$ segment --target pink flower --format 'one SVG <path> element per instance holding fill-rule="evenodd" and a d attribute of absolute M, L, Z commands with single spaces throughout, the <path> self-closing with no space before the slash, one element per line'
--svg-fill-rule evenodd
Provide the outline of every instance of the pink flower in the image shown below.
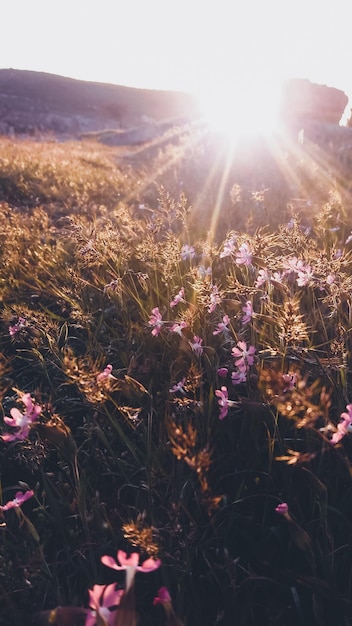
<path fill-rule="evenodd" d="M 212 291 L 210 295 L 210 303 L 208 307 L 209 314 L 210 313 L 211 313 L 215 310 L 217 305 L 221 303 L 221 297 L 218 290 L 218 287 L 215 285 L 212 286 Z"/>
<path fill-rule="evenodd" d="M 174 307 L 181 302 L 185 302 L 184 297 L 184 288 L 182 287 L 178 293 L 173 299 L 170 303 L 170 307 Z"/>
<path fill-rule="evenodd" d="M 245 306 L 243 307 L 242 308 L 242 312 L 243 311 L 245 315 L 242 318 L 242 322 L 244 325 L 250 322 L 252 318 L 253 313 L 253 309 L 252 304 L 250 301 L 247 301 Z"/>
<path fill-rule="evenodd" d="M 160 308 L 156 307 L 152 309 L 152 313 L 149 320 L 148 324 L 153 327 L 152 334 L 155 337 L 159 335 L 163 323 L 162 319 L 162 315 L 160 314 L 159 309 Z"/>
<path fill-rule="evenodd" d="M 340 441 L 348 432 L 349 428 L 352 424 L 352 404 L 346 405 L 347 413 L 343 412 L 340 417 L 341 419 L 340 423 L 337 426 L 337 432 L 335 432 L 329 442 L 334 445 Z"/>
<path fill-rule="evenodd" d="M 203 352 L 204 349 L 202 345 L 203 340 L 198 336 L 194 336 L 193 338 L 193 342 L 194 343 L 190 342 L 190 345 L 193 351 L 197 356 L 201 356 Z"/>
<path fill-rule="evenodd" d="M 300 271 L 304 271 L 305 266 L 302 260 L 298 260 L 296 256 L 295 256 L 288 258 L 283 261 L 284 272 L 285 274 L 289 274 L 293 272 L 297 273 Z"/>
<path fill-rule="evenodd" d="M 336 275 L 331 273 L 326 277 L 326 282 L 328 285 L 332 285 L 335 281 L 336 279 Z"/>
<path fill-rule="evenodd" d="M 298 275 L 297 280 L 297 285 L 300 286 L 305 286 L 309 284 L 313 279 L 314 278 L 310 264 L 302 267 L 302 269 L 297 272 Z"/>
<path fill-rule="evenodd" d="M 234 407 L 237 403 L 228 399 L 228 391 L 226 387 L 227 386 L 222 386 L 220 390 L 215 390 L 215 395 L 219 398 L 218 403 L 218 404 L 220 408 L 219 419 L 222 420 L 228 413 L 229 406 L 230 407 Z"/>
<path fill-rule="evenodd" d="M 235 365 L 240 369 L 248 367 L 246 366 L 250 366 L 254 363 L 255 347 L 250 345 L 247 349 L 247 344 L 243 341 L 238 341 L 237 346 L 232 349 L 232 354 L 235 358 Z"/>
<path fill-rule="evenodd" d="M 224 331 L 228 330 L 228 326 L 230 319 L 226 314 L 222 319 L 223 321 L 219 323 L 218 323 L 216 328 L 213 332 L 213 335 L 217 335 L 224 332 Z"/>
<path fill-rule="evenodd" d="M 14 336 L 21 331 L 21 329 L 25 327 L 26 326 L 26 322 L 25 318 L 21 317 L 19 317 L 17 323 L 9 326 L 9 332 L 10 336 Z"/>
<path fill-rule="evenodd" d="M 13 508 L 17 508 L 21 506 L 24 502 L 34 496 L 34 491 L 30 490 L 23 492 L 19 491 L 15 494 L 15 498 L 4 505 L 0 506 L 0 510 L 5 511 L 7 511 Z"/>
<path fill-rule="evenodd" d="M 285 383 L 285 387 L 283 388 L 283 392 L 286 392 L 292 390 L 297 380 L 297 374 L 295 373 L 289 374 L 291 373 L 287 373 L 282 375 L 283 382 Z"/>
<path fill-rule="evenodd" d="M 239 265 L 243 264 L 247 266 L 251 265 L 252 261 L 252 258 L 253 254 L 247 242 L 246 242 L 242 244 L 241 245 L 237 253 L 236 254 L 236 263 Z"/>
<path fill-rule="evenodd" d="M 28 437 L 30 427 L 40 414 L 42 409 L 39 405 L 34 405 L 29 393 L 25 393 L 20 399 L 26 408 L 24 415 L 15 407 L 10 410 L 11 418 L 6 416 L 3 418 L 6 424 L 11 427 L 17 429 L 13 434 L 5 434 L 0 437 L 5 441 L 23 440 Z"/>
<path fill-rule="evenodd" d="M 146 560 L 139 566 L 139 553 L 133 553 L 129 555 L 120 549 L 117 553 L 117 561 L 121 564 L 118 564 L 114 558 L 106 555 L 101 557 L 101 562 L 105 565 L 116 570 L 126 570 L 126 587 L 125 591 L 127 592 L 133 584 L 135 575 L 138 572 L 148 573 L 153 571 L 160 567 L 161 563 L 159 559 L 153 560 L 155 559 L 150 558 Z"/>
<path fill-rule="evenodd" d="M 223 368 L 219 368 L 217 371 L 218 376 L 222 378 L 226 378 L 228 374 L 228 368 L 222 367 Z"/>
<path fill-rule="evenodd" d="M 170 393 L 175 393 L 179 391 L 183 393 L 184 393 L 184 387 L 186 380 L 185 376 L 182 380 L 177 383 L 171 388 L 169 390 Z"/>
<path fill-rule="evenodd" d="M 236 241 L 236 236 L 230 236 L 224 243 L 223 250 L 220 254 L 220 258 L 223 258 L 231 255 L 234 251 L 234 249 Z"/>
<path fill-rule="evenodd" d="M 181 252 L 181 259 L 184 260 L 193 259 L 195 255 L 195 250 L 193 246 L 189 246 L 188 244 L 184 244 L 182 247 Z"/>
<path fill-rule="evenodd" d="M 232 384 L 237 385 L 243 383 L 247 381 L 247 375 L 246 368 L 239 368 L 238 370 L 233 372 L 231 376 Z"/>
<path fill-rule="evenodd" d="M 255 287 L 258 288 L 262 287 L 265 283 L 269 281 L 270 277 L 268 270 L 264 269 L 260 269 L 262 270 L 259 270 L 257 279 L 255 283 Z"/>
<path fill-rule="evenodd" d="M 288 513 L 288 506 L 286 502 L 279 504 L 275 509 L 275 510 L 279 515 L 286 516 Z"/>
<path fill-rule="evenodd" d="M 111 376 L 112 369 L 112 365 L 110 364 L 108 364 L 103 371 L 104 372 L 99 373 L 96 378 L 97 382 L 102 382 L 110 378 Z"/>
<path fill-rule="evenodd" d="M 178 334 L 181 336 L 182 336 L 182 330 L 188 326 L 188 324 L 184 321 L 179 322 L 181 323 L 176 323 L 171 326 L 170 331 Z"/>
<path fill-rule="evenodd" d="M 103 623 L 112 626 L 115 622 L 115 615 L 116 609 L 120 602 L 124 591 L 121 589 L 117 590 L 115 589 L 116 585 L 113 583 L 109 585 L 94 585 L 93 588 L 88 590 L 89 596 L 89 606 L 90 610 L 86 618 L 85 626 L 96 626 L 97 623 Z"/>
<path fill-rule="evenodd" d="M 154 606 L 159 605 L 163 605 L 172 603 L 171 602 L 171 597 L 169 592 L 167 588 L 166 587 L 163 587 L 159 588 L 157 596 L 153 599 L 153 604 Z"/>

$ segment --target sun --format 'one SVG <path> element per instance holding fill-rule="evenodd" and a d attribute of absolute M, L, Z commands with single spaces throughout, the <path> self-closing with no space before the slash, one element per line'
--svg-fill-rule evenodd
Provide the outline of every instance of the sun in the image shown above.
<path fill-rule="evenodd" d="M 247 82 L 232 86 L 221 86 L 201 89 L 197 95 L 202 120 L 210 129 L 223 135 L 235 142 L 248 137 L 263 136 L 267 137 L 278 132 L 280 125 L 280 109 L 281 89 L 280 84 L 266 83 L 251 83 Z"/>

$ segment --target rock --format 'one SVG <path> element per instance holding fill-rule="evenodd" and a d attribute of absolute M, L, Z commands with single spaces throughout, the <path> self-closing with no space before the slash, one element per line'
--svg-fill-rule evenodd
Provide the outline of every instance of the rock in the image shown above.
<path fill-rule="evenodd" d="M 325 85 L 315 84 L 306 79 L 292 79 L 284 83 L 282 92 L 281 116 L 285 124 L 292 125 L 297 128 L 304 127 L 308 122 L 313 122 L 325 124 L 339 124 L 348 103 L 348 96 L 341 90 Z"/>

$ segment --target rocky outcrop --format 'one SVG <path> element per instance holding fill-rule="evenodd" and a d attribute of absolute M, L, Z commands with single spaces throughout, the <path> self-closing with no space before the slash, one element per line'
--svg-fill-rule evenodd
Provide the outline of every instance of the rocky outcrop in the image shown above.
<path fill-rule="evenodd" d="M 325 85 L 315 84 L 306 79 L 292 79 L 283 84 L 282 96 L 281 115 L 284 122 L 288 124 L 300 127 L 305 127 L 306 123 L 339 124 L 348 103 L 348 96 L 341 90 Z"/>

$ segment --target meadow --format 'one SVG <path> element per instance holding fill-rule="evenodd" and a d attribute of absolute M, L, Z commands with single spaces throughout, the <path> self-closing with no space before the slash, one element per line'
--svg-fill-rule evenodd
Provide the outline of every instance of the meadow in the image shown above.
<path fill-rule="evenodd" d="M 116 148 L 92 141 L 66 141 L 0 138 L 0 623 L 5 625 L 168 626 L 349 626 L 352 622 L 352 416 L 351 341 L 352 317 L 352 233 L 351 192 L 345 163 L 331 146 L 298 145 L 295 138 L 271 146 L 253 140 L 235 148 L 200 129 L 182 128 L 147 146 Z"/>

